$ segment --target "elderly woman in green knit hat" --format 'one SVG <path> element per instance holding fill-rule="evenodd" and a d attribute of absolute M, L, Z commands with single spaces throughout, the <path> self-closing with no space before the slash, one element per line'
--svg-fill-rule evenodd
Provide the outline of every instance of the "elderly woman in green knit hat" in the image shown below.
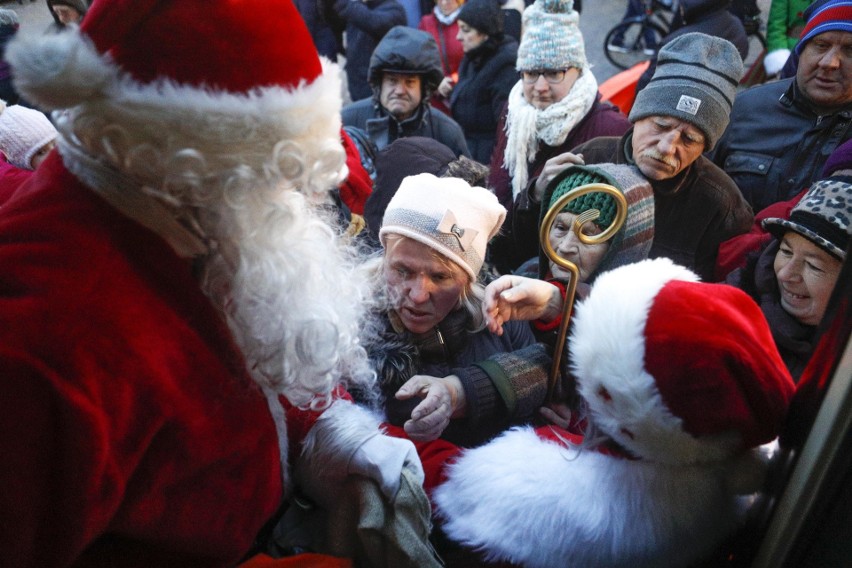
<path fill-rule="evenodd" d="M 559 256 L 578 267 L 577 298 L 586 297 L 595 277 L 606 271 L 647 258 L 653 241 L 654 231 L 654 203 L 653 190 L 647 180 L 634 165 L 598 164 L 593 166 L 573 165 L 557 175 L 547 186 L 542 203 L 550 204 L 541 211 L 540 224 L 551 207 L 570 190 L 592 183 L 601 183 L 613 186 L 623 194 L 628 206 L 624 224 L 614 236 L 605 242 L 597 244 L 584 244 L 572 229 L 578 215 L 595 208 L 600 212 L 598 218 L 581 225 L 582 233 L 589 236 L 603 233 L 616 219 L 617 207 L 615 198 L 603 192 L 591 192 L 570 201 L 556 217 L 548 234 L 550 245 Z M 540 250 L 539 256 L 524 263 L 515 274 L 502 276 L 487 286 L 483 307 L 488 328 L 500 335 L 504 322 L 517 319 L 534 320 L 534 326 L 540 333 L 557 329 L 570 272 L 545 256 L 544 250 Z"/>

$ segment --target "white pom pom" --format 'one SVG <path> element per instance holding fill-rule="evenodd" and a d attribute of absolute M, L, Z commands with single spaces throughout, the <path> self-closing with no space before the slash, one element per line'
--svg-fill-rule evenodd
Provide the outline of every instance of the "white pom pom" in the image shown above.
<path fill-rule="evenodd" d="M 785 64 L 791 53 L 789 49 L 779 49 L 768 52 L 764 59 L 764 67 L 768 75 L 775 75 L 779 73 Z"/>
<path fill-rule="evenodd" d="M 6 57 L 13 69 L 16 87 L 28 99 L 48 110 L 68 108 L 100 96 L 116 76 L 116 68 L 97 52 L 90 40 L 75 28 L 63 32 L 39 36 L 17 34 L 7 47 Z"/>

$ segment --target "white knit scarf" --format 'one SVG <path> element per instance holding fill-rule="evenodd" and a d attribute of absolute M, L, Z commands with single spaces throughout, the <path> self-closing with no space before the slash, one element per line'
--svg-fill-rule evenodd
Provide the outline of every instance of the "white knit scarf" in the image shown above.
<path fill-rule="evenodd" d="M 569 92 L 561 101 L 553 103 L 545 109 L 539 110 L 526 101 L 523 95 L 523 81 L 518 81 L 510 93 L 508 101 L 508 112 L 506 124 L 507 145 L 504 157 L 504 165 L 512 178 L 512 189 L 514 198 L 525 188 L 528 181 L 528 165 L 534 160 L 538 150 L 540 140 L 549 146 L 558 146 L 562 144 L 573 129 L 586 115 L 594 103 L 598 90 L 598 84 L 592 72 L 587 68 L 580 75 Z"/>

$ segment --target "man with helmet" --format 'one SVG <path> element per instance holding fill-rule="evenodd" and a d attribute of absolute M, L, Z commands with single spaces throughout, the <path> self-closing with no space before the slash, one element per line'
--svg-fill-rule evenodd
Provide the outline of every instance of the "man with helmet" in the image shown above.
<path fill-rule="evenodd" d="M 368 77 L 373 93 L 371 97 L 354 102 L 343 109 L 342 118 L 344 126 L 362 129 L 376 146 L 380 150 L 399 138 L 410 136 L 430 137 L 446 145 L 457 155 L 470 156 L 461 128 L 451 117 L 430 108 L 429 99 L 443 78 L 439 52 L 434 38 L 426 32 L 403 26 L 397 26 L 390 30 L 378 45 L 372 55 Z"/>

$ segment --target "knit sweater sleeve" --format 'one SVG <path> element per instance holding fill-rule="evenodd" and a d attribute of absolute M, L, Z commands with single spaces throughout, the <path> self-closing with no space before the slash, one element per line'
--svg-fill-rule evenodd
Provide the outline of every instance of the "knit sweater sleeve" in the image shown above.
<path fill-rule="evenodd" d="M 544 402 L 547 390 L 547 383 L 551 359 L 544 344 L 533 344 L 523 349 L 509 353 L 497 354 L 490 359 L 476 364 L 480 369 L 488 375 L 506 408 L 507 416 L 511 421 L 522 420 L 531 416 Z"/>
<path fill-rule="evenodd" d="M 525 322 L 515 322 L 520 325 L 507 325 L 507 333 L 511 335 L 510 340 L 515 350 L 496 353 L 487 359 L 453 371 L 462 382 L 467 400 L 467 417 L 474 425 L 500 418 L 514 422 L 530 416 L 544 402 L 551 359 L 546 346 L 536 343 L 529 327 Z"/>

